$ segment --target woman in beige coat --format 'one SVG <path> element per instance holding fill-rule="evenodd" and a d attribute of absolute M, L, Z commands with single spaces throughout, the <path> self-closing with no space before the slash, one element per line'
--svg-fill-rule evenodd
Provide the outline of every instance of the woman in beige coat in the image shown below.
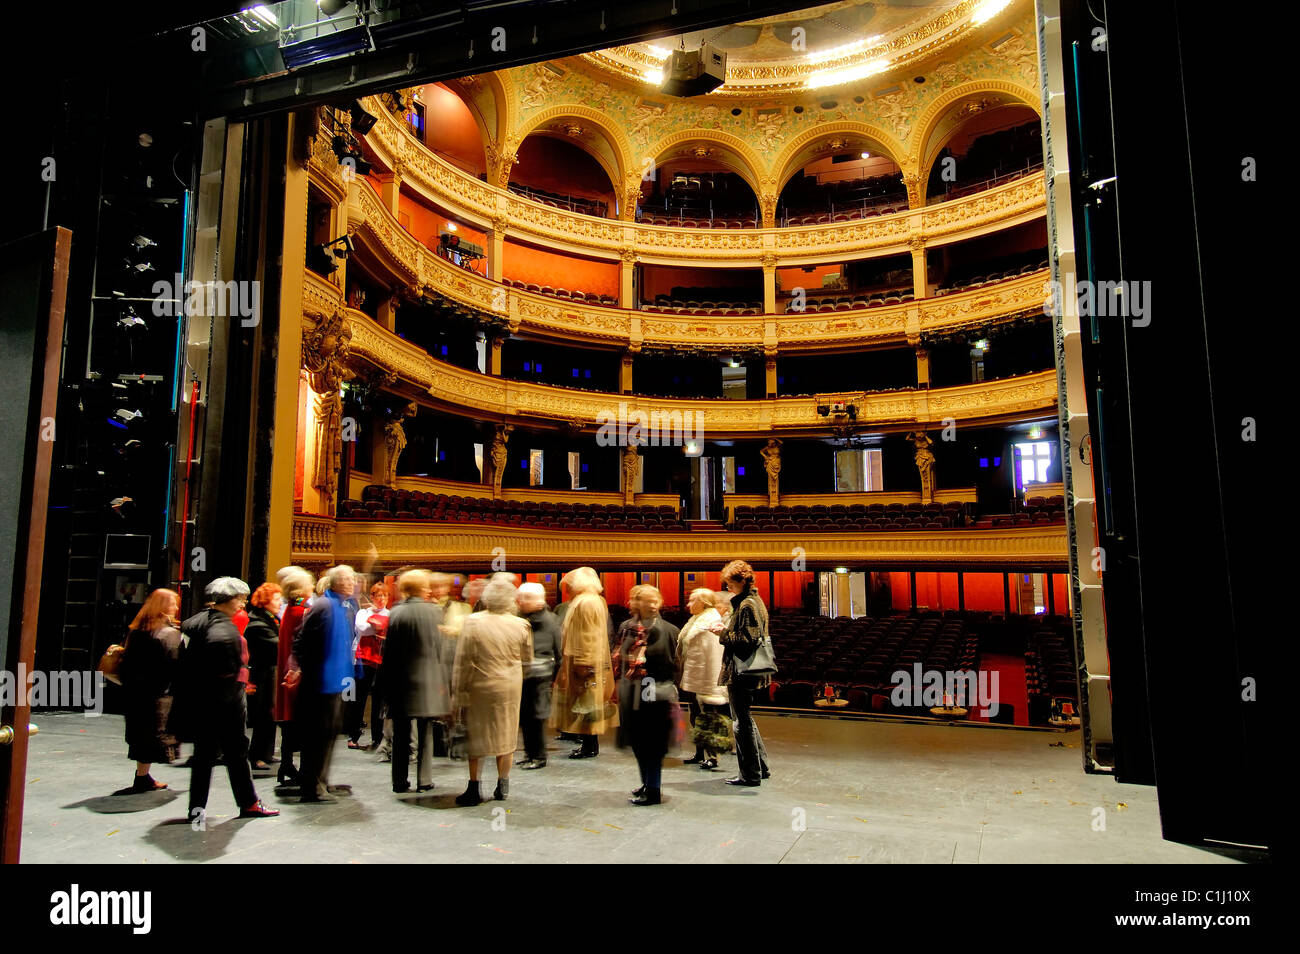
<path fill-rule="evenodd" d="M 717 769 L 719 753 L 730 749 L 729 738 L 725 748 L 720 743 L 729 730 L 725 725 L 730 721 L 722 715 L 729 710 L 726 687 L 717 685 L 724 651 L 717 635 L 724 628 L 721 615 L 716 607 L 716 593 L 700 587 L 690 594 L 688 606 L 692 616 L 681 629 L 678 645 L 681 697 L 690 704 L 690 718 L 696 740 L 695 757 L 683 760 L 685 764 L 698 764 L 705 770 Z"/>
<path fill-rule="evenodd" d="M 516 588 L 507 574 L 496 574 L 481 593 L 485 610 L 466 617 L 457 644 L 453 675 L 453 694 L 457 708 L 464 711 L 457 720 L 466 726 L 469 779 L 467 790 L 455 799 L 458 805 L 476 805 L 483 801 L 479 791 L 479 760 L 485 756 L 496 757 L 498 781 L 494 796 L 498 800 L 505 800 L 508 794 L 508 775 L 517 740 L 524 665 L 532 660 L 531 629 L 527 621 L 514 614 Z"/>
<path fill-rule="evenodd" d="M 581 568 L 569 575 L 570 592 L 575 592 L 562 623 L 562 653 L 553 692 L 553 721 L 559 730 L 577 735 L 583 744 L 569 753 L 570 758 L 590 758 L 599 754 L 599 736 L 608 728 L 618 727 L 619 722 L 616 700 L 616 689 L 608 638 L 609 617 L 607 605 L 600 594 L 602 587 L 594 571 Z"/>

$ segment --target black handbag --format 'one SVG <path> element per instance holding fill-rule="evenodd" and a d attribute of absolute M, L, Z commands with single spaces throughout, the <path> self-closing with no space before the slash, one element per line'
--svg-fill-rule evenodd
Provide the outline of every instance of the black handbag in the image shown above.
<path fill-rule="evenodd" d="M 749 656 L 745 657 L 738 654 L 734 657 L 734 670 L 737 675 L 762 675 L 775 674 L 778 670 L 774 656 L 774 652 L 769 638 L 765 636 L 759 644 Z"/>

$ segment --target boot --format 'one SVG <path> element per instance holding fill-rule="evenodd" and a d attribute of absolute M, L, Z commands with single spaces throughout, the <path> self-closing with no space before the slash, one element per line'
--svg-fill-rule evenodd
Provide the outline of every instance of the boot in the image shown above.
<path fill-rule="evenodd" d="M 460 795 L 456 797 L 455 802 L 458 806 L 471 806 L 481 804 L 484 800 L 480 794 L 480 782 L 472 780 L 468 782 L 466 791 Z"/>
<path fill-rule="evenodd" d="M 494 799 L 500 801 L 506 800 L 508 796 L 509 786 L 508 779 L 500 778 L 494 791 Z"/>

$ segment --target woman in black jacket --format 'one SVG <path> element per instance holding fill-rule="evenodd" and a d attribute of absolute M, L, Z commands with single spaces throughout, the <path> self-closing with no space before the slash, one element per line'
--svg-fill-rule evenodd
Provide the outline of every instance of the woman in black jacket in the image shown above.
<path fill-rule="evenodd" d="M 180 604 L 178 593 L 168 589 L 158 589 L 151 593 L 130 625 L 120 671 L 125 697 L 125 722 L 128 757 L 137 762 L 132 786 L 115 792 L 122 795 L 165 789 L 167 785 L 152 779 L 150 772 L 152 763 L 173 761 L 177 753 L 177 739 L 167 730 L 172 703 L 172 683 L 181 643 L 177 620 Z"/>
<path fill-rule="evenodd" d="M 739 786 L 758 787 L 770 774 L 766 750 L 751 711 L 752 703 L 770 684 L 771 676 L 767 674 L 736 673 L 736 658 L 748 659 L 768 637 L 768 612 L 754 584 L 754 571 L 747 562 L 736 560 L 725 565 L 721 574 L 723 584 L 731 595 L 732 612 L 725 632 L 718 634 L 724 649 L 720 684 L 728 687 L 728 695 L 735 726 L 735 740 L 740 772 L 738 776 L 726 779 L 726 783 Z"/>
<path fill-rule="evenodd" d="M 278 816 L 279 811 L 267 808 L 257 797 L 247 759 L 248 741 L 245 735 L 248 649 L 231 618 L 245 606 L 250 591 L 244 581 L 224 576 L 209 583 L 204 593 L 212 605 L 183 622 L 182 633 L 190 640 L 181 657 L 177 704 L 172 714 L 180 723 L 182 733 L 195 742 L 189 798 L 189 819 L 195 830 L 204 830 L 211 771 L 218 753 L 222 753 L 241 818 Z"/>
<path fill-rule="evenodd" d="M 246 693 L 248 705 L 248 723 L 253 733 L 248 759 L 254 770 L 267 770 L 278 761 L 274 756 L 276 726 L 273 713 L 278 677 L 279 635 L 280 618 L 283 604 L 282 591 L 277 583 L 266 582 L 253 593 L 247 610 L 249 621 L 244 631 L 249 653 L 249 681 Z"/>
<path fill-rule="evenodd" d="M 662 761 L 666 754 L 679 703 L 675 682 L 677 628 L 658 616 L 663 598 L 656 587 L 641 586 L 637 618 L 625 631 L 618 658 L 620 679 L 618 689 L 620 712 L 619 745 L 630 744 L 637 759 L 642 785 L 631 794 L 630 803 L 640 806 L 660 804 Z"/>

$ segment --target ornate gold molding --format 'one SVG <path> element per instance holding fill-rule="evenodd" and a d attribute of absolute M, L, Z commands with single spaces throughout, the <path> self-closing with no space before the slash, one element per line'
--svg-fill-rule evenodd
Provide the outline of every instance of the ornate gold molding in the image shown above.
<path fill-rule="evenodd" d="M 543 205 L 481 181 L 439 158 L 415 140 L 404 124 L 372 103 L 369 109 L 380 118 L 366 138 L 380 163 L 390 168 L 399 157 L 408 162 L 404 183 L 423 198 L 461 220 L 486 231 L 500 215 L 508 216 L 512 236 L 549 248 L 618 261 L 624 248 L 635 248 L 643 262 L 654 264 L 721 264 L 759 267 L 764 252 L 776 252 L 782 264 L 805 264 L 842 259 L 876 257 L 904 251 L 909 234 L 925 234 L 931 245 L 957 241 L 1016 225 L 1046 214 L 1043 175 L 1038 173 L 950 202 L 877 217 L 823 225 L 786 228 L 712 229 L 643 225 L 614 219 L 597 218 Z M 777 189 L 762 185 L 760 199 L 765 214 L 775 207 Z M 767 173 L 761 181 L 775 183 L 775 177 Z"/>
<path fill-rule="evenodd" d="M 527 529 L 496 525 L 445 524 L 417 521 L 342 521 L 334 529 L 333 556 L 336 561 L 363 564 L 372 559 L 385 566 L 418 561 L 475 567 L 489 565 L 495 549 L 504 546 L 513 567 L 567 567 L 575 561 L 609 565 L 720 566 L 742 551 L 751 564 L 789 564 L 793 547 L 802 547 L 806 561 L 855 561 L 920 566 L 987 565 L 1033 569 L 1064 567 L 1068 564 L 1068 541 L 1065 525 L 991 530 L 819 533 L 666 533 L 658 534 Z"/>
<path fill-rule="evenodd" d="M 418 292 L 426 289 L 469 309 L 506 316 L 517 331 L 538 337 L 626 346 L 632 339 L 632 321 L 640 321 L 640 339 L 648 346 L 758 349 L 770 345 L 778 350 L 849 350 L 907 340 L 907 312 L 919 307 L 923 329 L 934 330 L 946 324 L 962 325 L 990 319 L 1042 305 L 1046 272 L 1037 272 L 973 291 L 936 298 L 853 311 L 755 316 L 692 316 L 602 307 L 509 288 L 452 264 L 423 245 L 403 229 L 368 184 L 354 183 L 349 204 L 357 214 L 357 238 L 364 251 L 392 274 L 394 283 Z M 337 304 L 342 295 L 334 285 L 307 272 L 309 306 L 323 312 Z M 620 261 L 637 261 L 642 253 L 626 246 L 620 250 Z M 763 323 L 772 322 L 776 341 L 765 341 Z M 783 258 L 764 258 L 763 265 L 781 263 Z"/>
<path fill-rule="evenodd" d="M 357 311 L 348 309 L 346 313 L 351 336 L 349 355 L 355 371 L 373 367 L 391 370 L 424 392 L 428 402 L 483 419 L 501 421 L 530 419 L 542 424 L 577 425 L 594 431 L 603 419 L 629 419 L 640 411 L 651 421 L 678 421 L 678 431 L 696 421 L 713 437 L 781 432 L 824 433 L 826 420 L 817 414 L 817 404 L 841 401 L 856 404 L 860 424 L 884 428 L 935 426 L 949 416 L 966 425 L 1026 414 L 1048 412 L 1056 407 L 1057 381 L 1055 370 L 959 387 L 878 392 L 830 392 L 816 396 L 725 401 L 665 399 L 563 388 L 485 375 L 437 360 Z"/>

